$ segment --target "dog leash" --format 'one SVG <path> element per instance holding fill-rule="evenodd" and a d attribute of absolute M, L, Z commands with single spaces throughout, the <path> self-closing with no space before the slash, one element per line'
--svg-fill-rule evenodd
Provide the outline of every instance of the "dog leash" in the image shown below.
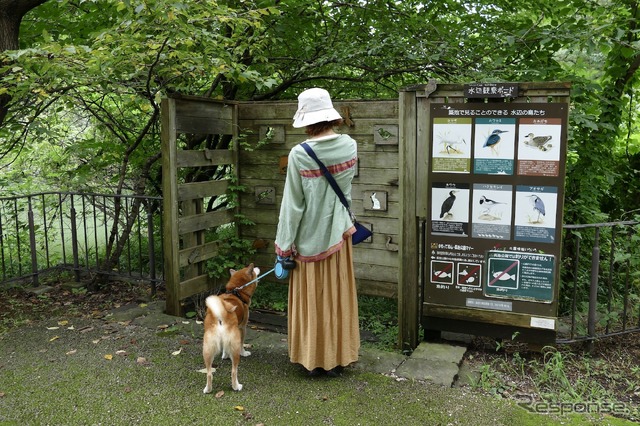
<path fill-rule="evenodd" d="M 241 286 L 234 289 L 234 291 L 236 291 L 240 290 L 261 279 L 271 273 L 275 271 L 275 266 L 274 268 L 259 276 L 253 280 Z"/>

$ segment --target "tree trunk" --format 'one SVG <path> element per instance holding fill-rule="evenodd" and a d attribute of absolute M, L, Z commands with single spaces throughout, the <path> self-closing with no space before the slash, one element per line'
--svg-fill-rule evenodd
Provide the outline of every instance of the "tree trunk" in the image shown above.
<path fill-rule="evenodd" d="M 21 21 L 24 15 L 31 10 L 47 1 L 48 0 L 0 0 L 0 52 L 8 50 L 17 50 L 19 47 L 19 32 Z M 1 126 L 8 112 L 8 105 L 11 100 L 10 96 L 3 94 L 0 97 L 0 126 Z"/>

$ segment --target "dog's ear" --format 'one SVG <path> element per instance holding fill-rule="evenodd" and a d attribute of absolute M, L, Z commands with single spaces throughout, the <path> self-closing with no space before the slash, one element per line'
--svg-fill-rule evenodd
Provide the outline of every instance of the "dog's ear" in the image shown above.
<path fill-rule="evenodd" d="M 232 276 L 237 272 L 236 270 L 231 268 L 229 271 L 230 271 L 230 276 Z"/>
<path fill-rule="evenodd" d="M 254 263 L 250 263 L 248 267 L 247 268 L 247 274 L 249 277 L 253 277 L 254 271 Z"/>

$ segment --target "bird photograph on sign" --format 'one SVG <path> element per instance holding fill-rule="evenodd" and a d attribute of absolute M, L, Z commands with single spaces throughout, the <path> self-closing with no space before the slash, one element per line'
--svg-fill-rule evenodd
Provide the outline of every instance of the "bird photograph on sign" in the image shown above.
<path fill-rule="evenodd" d="M 555 225 L 557 205 L 557 192 L 518 192 L 516 200 L 516 213 L 515 222 L 516 226 L 528 226 L 553 228 Z"/>
<path fill-rule="evenodd" d="M 467 189 L 463 189 L 455 187 L 434 187 L 432 197 L 432 219 L 435 221 L 460 222 L 469 222 L 469 201 L 470 191 Z"/>
<path fill-rule="evenodd" d="M 453 134 L 449 131 L 445 131 L 439 133 L 436 137 L 437 144 L 439 147 L 439 154 L 444 155 L 451 156 L 449 155 L 462 156 L 468 154 L 468 146 L 465 137 L 459 135 Z"/>
<path fill-rule="evenodd" d="M 479 221 L 510 224 L 511 214 L 511 193 L 507 193 L 504 191 L 474 191 L 474 217 Z"/>
<path fill-rule="evenodd" d="M 537 124 L 531 123 L 529 124 L 520 124 L 518 131 L 519 136 L 518 141 L 518 159 L 523 160 L 537 160 L 558 161 L 560 157 L 561 137 L 561 132 L 562 126 L 559 124 Z"/>
<path fill-rule="evenodd" d="M 460 191 L 456 190 L 451 190 L 448 197 L 444 201 L 441 205 L 441 209 L 439 218 L 442 219 L 447 220 L 447 218 L 453 218 L 452 208 L 456 200 L 456 195 L 454 195 Z"/>
<path fill-rule="evenodd" d="M 502 139 L 502 134 L 508 132 L 508 130 L 494 129 L 491 134 L 487 136 L 483 145 L 483 148 L 489 148 L 495 156 L 499 156 L 499 146 Z"/>
<path fill-rule="evenodd" d="M 529 196 L 533 213 L 530 217 L 530 223 L 536 224 L 540 224 L 544 222 L 544 218 L 546 214 L 545 205 L 542 199 L 537 195 L 533 194 Z"/>
<path fill-rule="evenodd" d="M 538 149 L 544 152 L 551 150 L 554 147 L 551 141 L 553 137 L 551 135 L 537 136 L 533 133 L 528 133 L 525 137 L 523 141 L 524 145 L 528 146 L 535 149 Z"/>
<path fill-rule="evenodd" d="M 497 159 L 514 159 L 515 155 L 515 147 L 516 127 L 514 119 L 483 119 L 476 119 L 475 129 L 474 154 L 474 158 Z"/>

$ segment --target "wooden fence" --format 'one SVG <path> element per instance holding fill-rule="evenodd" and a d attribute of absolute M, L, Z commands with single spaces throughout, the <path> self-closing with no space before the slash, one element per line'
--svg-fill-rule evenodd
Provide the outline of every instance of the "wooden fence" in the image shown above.
<path fill-rule="evenodd" d="M 354 258 L 359 293 L 396 298 L 398 293 L 398 242 L 400 209 L 398 171 L 398 101 L 348 101 L 334 102 L 335 107 L 345 119 L 345 124 L 337 131 L 351 135 L 358 143 L 358 170 L 353 182 L 352 197 L 353 211 L 360 221 L 372 227 L 374 234 L 370 242 L 364 242 L 355 247 Z M 255 257 L 257 264 L 272 267 L 275 259 L 274 243 L 285 176 L 287 155 L 292 147 L 306 139 L 303 129 L 294 129 L 291 124 L 298 102 L 283 102 L 238 103 L 238 124 L 241 137 L 254 147 L 262 141 L 263 145 L 254 150 L 240 150 L 240 184 L 247 188 L 241 199 L 240 208 L 243 215 L 256 224 L 241 228 L 241 236 L 253 240 L 258 251 Z"/>

